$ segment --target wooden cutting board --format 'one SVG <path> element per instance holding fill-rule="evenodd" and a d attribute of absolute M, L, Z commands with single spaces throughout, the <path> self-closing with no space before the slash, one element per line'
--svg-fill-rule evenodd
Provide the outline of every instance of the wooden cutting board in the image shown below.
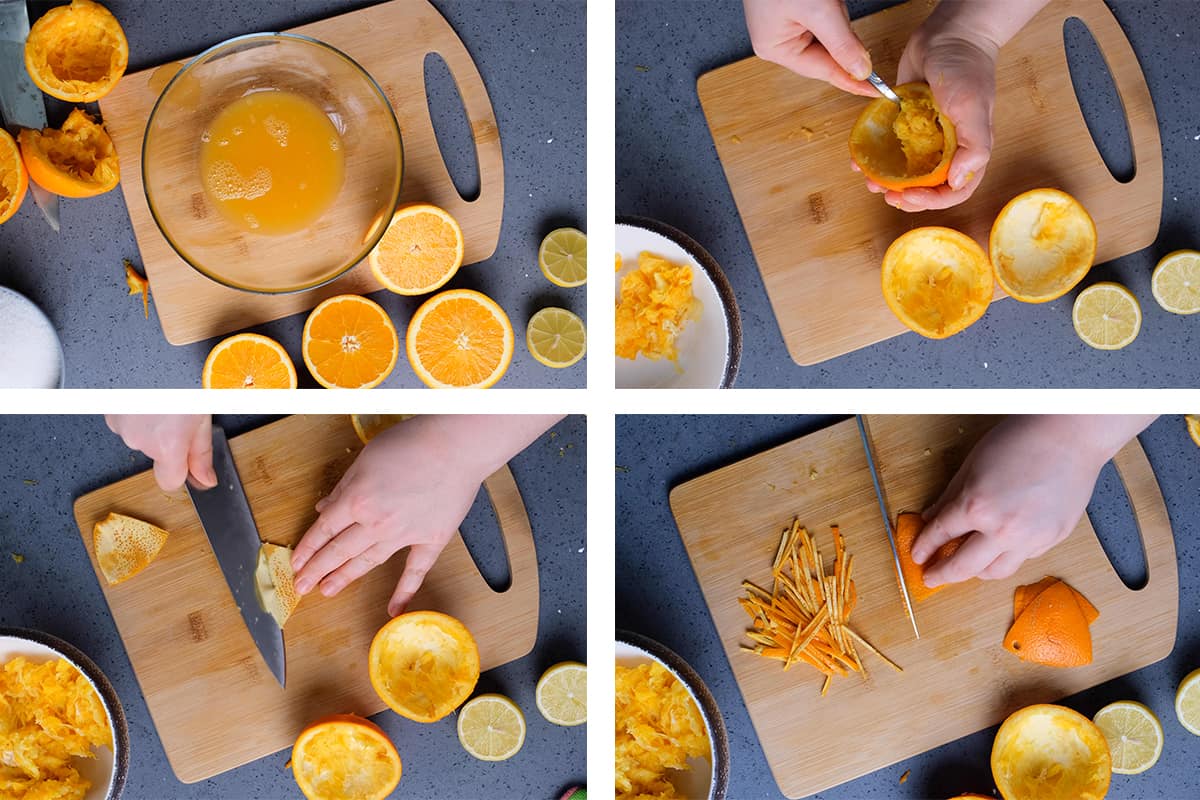
<path fill-rule="evenodd" d="M 306 596 L 286 626 L 287 689 L 280 688 L 252 641 L 186 492 L 163 494 L 148 471 L 86 494 L 75 502 L 74 515 L 171 766 L 181 782 L 194 783 L 290 746 L 304 725 L 326 714 L 348 712 L 370 715 L 386 708 L 369 684 L 366 657 L 372 637 L 389 618 L 385 607 L 402 571 L 404 555 L 395 556 L 332 599 L 316 593 Z M 409 609 L 437 609 L 461 619 L 476 637 L 484 671 L 530 653 L 537 635 L 539 596 L 537 560 L 528 517 L 511 473 L 506 466 L 486 480 L 509 559 L 512 586 L 502 593 L 493 592 L 478 571 L 460 536 L 454 536 Z M 291 417 L 231 439 L 231 449 L 262 539 L 281 545 L 293 546 L 315 519 L 314 503 L 331 490 L 362 448 L 346 415 Z M 146 520 L 167 529 L 171 534 L 155 562 L 134 578 L 110 587 L 99 572 L 92 546 L 92 526 L 112 510 Z"/>
<path fill-rule="evenodd" d="M 998 723 L 1020 706 L 1056 700 L 1165 658 L 1174 645 L 1178 604 L 1178 580 L 1173 536 L 1158 485 L 1140 444 L 1132 441 L 1115 458 L 1147 554 L 1148 584 L 1138 592 L 1129 590 L 1115 573 L 1086 516 L 1067 539 L 1044 556 L 1027 562 L 1012 579 L 953 585 L 915 607 L 922 638 L 915 639 L 898 587 L 893 561 L 855 421 L 850 419 L 682 484 L 671 492 L 670 502 L 685 545 L 769 765 L 782 792 L 791 799 L 807 796 Z M 839 524 L 853 556 L 859 600 L 850 625 L 905 670 L 898 674 L 870 653 L 863 654 L 869 677 L 836 678 L 825 698 L 818 693 L 824 676 L 802 665 L 784 673 L 780 664 L 740 650 L 748 618 L 737 602 L 744 578 L 769 588 L 771 566 L 782 532 L 795 516 L 816 536 L 827 564 L 833 561 L 829 525 Z M 889 511 L 920 511 L 937 498 L 975 442 L 996 420 L 978 417 L 882 416 L 867 418 Z M 1093 627 L 1094 664 L 1059 670 L 1023 663 L 1001 647 L 1011 621 L 1013 588 L 1050 574 L 1068 581 L 1101 610 Z"/>
<path fill-rule="evenodd" d="M 466 244 L 465 265 L 489 259 L 498 244 L 504 200 L 503 162 L 498 127 L 487 91 L 472 58 L 449 24 L 427 0 L 394 0 L 292 29 L 338 48 L 355 60 L 379 83 L 393 107 L 402 134 L 404 161 L 400 203 L 429 202 L 446 209 L 460 222 Z M 141 149 L 146 122 L 163 86 L 152 79 L 157 67 L 126 75 L 99 106 L 121 162 L 122 189 L 165 338 L 174 345 L 190 343 L 309 310 L 328 297 L 343 293 L 363 294 L 381 289 L 364 262 L 340 279 L 316 290 L 286 295 L 259 295 L 226 288 L 197 273 L 175 253 L 159 230 L 149 211 L 141 178 Z M 478 198 L 467 202 L 457 192 L 441 156 L 425 96 L 424 60 L 430 52 L 442 56 L 458 87 L 475 144 L 480 183 Z"/>
<path fill-rule="evenodd" d="M 1159 133 L 1152 100 L 1134 51 L 1103 0 L 1053 0 L 1002 50 L 998 64 L 993 155 L 982 184 L 967 202 L 953 209 L 912 214 L 896 210 L 867 190 L 862 176 L 849 168 L 848 136 L 866 101 L 759 59 L 749 58 L 700 76 L 698 95 L 785 342 L 798 365 L 813 365 L 908 331 L 886 307 L 880 288 L 879 270 L 884 252 L 893 240 L 912 227 L 936 225 L 960 229 L 987 247 L 987 236 L 998 210 L 1017 193 L 1040 186 L 1056 186 L 1076 196 L 1094 217 L 1099 235 L 1096 264 L 1145 248 L 1156 239 L 1161 215 L 1163 172 Z M 1096 150 L 1076 99 L 1066 60 L 1063 23 L 1074 16 L 1091 30 L 1109 67 L 1126 114 L 1136 167 L 1134 180 L 1122 185 L 1113 178 Z M 933 4 L 912 1 L 855 21 L 852 26 L 871 52 L 878 74 L 892 82 L 905 43 Z"/>

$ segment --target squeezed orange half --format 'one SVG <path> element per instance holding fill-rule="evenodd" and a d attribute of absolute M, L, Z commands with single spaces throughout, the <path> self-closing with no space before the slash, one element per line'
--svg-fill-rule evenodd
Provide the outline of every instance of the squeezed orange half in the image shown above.
<path fill-rule="evenodd" d="M 237 228 L 267 235 L 282 235 L 301 230 L 316 221 L 333 203 L 344 180 L 344 154 L 339 133 L 325 113 L 313 102 L 296 93 L 274 90 L 246 94 L 221 110 L 201 135 L 200 164 L 205 189 L 212 204 Z"/>

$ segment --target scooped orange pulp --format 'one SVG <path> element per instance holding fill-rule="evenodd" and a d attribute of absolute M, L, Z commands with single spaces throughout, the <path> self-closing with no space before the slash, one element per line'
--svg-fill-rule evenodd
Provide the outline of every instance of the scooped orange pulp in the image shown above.
<path fill-rule="evenodd" d="M 924 83 L 909 83 L 894 87 L 901 100 L 900 106 L 885 98 L 873 100 L 862 113 L 852 128 L 849 144 L 852 159 L 866 177 L 884 188 L 898 191 L 910 188 L 939 186 L 947 181 L 951 161 L 957 146 L 954 126 L 937 107 L 928 85 Z"/>

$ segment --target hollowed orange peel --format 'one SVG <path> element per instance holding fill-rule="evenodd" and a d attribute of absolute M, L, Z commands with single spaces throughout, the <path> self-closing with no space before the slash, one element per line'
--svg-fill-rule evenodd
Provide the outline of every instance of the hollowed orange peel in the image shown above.
<path fill-rule="evenodd" d="M 951 162 L 957 147 L 954 125 L 937 107 L 929 86 L 924 83 L 909 83 L 894 87 L 901 100 L 900 106 L 885 98 L 873 100 L 862 113 L 851 130 L 849 146 L 852 159 L 865 177 L 886 189 L 900 191 L 910 188 L 939 186 L 947 181 Z"/>

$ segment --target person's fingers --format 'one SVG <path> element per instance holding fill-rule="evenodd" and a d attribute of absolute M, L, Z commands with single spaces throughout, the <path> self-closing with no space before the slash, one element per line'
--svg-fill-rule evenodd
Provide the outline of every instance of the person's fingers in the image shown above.
<path fill-rule="evenodd" d="M 294 571 L 299 573 L 317 553 L 325 547 L 328 542 L 355 522 L 353 515 L 348 503 L 336 503 L 328 506 L 320 512 L 317 519 L 304 534 L 294 550 L 291 560 Z"/>
<path fill-rule="evenodd" d="M 844 2 L 807 3 L 808 8 L 804 22 L 834 63 L 857 82 L 863 82 L 872 71 L 870 55 L 861 41 L 854 33 L 850 26 L 847 9 Z"/>
<path fill-rule="evenodd" d="M 205 488 L 211 488 L 217 485 L 218 481 L 213 464 L 213 449 L 211 416 L 206 416 L 194 434 L 188 450 L 188 473 Z"/>
<path fill-rule="evenodd" d="M 358 523 L 353 523 L 332 537 L 310 558 L 296 575 L 296 589 L 301 595 L 309 592 L 329 575 L 354 558 L 360 555 L 376 543 L 378 537 L 372 530 Z"/>
<path fill-rule="evenodd" d="M 1009 577 L 1015 573 L 1025 561 L 1025 556 L 1015 551 L 1006 551 L 997 556 L 992 562 L 979 573 L 978 577 L 987 580 L 996 580 Z"/>
<path fill-rule="evenodd" d="M 342 491 L 343 482 L 339 482 L 329 494 L 319 500 L 315 505 L 315 509 L 319 514 L 322 513 L 333 504 L 336 503 Z"/>
<path fill-rule="evenodd" d="M 844 91 L 868 97 L 877 97 L 878 93 L 872 85 L 862 80 L 857 80 L 847 73 L 831 56 L 820 43 L 814 42 L 805 44 L 802 40 L 793 40 L 774 49 L 767 58 L 772 61 L 803 76 L 827 82 Z"/>
<path fill-rule="evenodd" d="M 885 200 L 894 207 L 907 212 L 915 212 L 950 208 L 963 202 L 971 196 L 983 179 L 984 169 L 970 174 L 970 179 L 966 185 L 960 189 L 956 190 L 947 185 L 936 187 L 923 187 L 907 189 L 902 192 L 889 190 L 885 196 Z"/>
<path fill-rule="evenodd" d="M 981 91 L 970 82 L 962 84 L 946 82 L 932 84 L 931 89 L 938 106 L 954 125 L 957 147 L 951 162 L 947 183 L 952 190 L 959 191 L 981 176 L 989 161 L 993 142 L 991 91 Z"/>
<path fill-rule="evenodd" d="M 180 453 L 173 453 L 154 460 L 153 467 L 154 475 L 157 483 L 164 492 L 174 492 L 183 486 L 187 478 L 188 470 L 186 454 Z"/>
<path fill-rule="evenodd" d="M 971 524 L 962 510 L 961 503 L 951 501 L 945 503 L 937 515 L 928 521 L 912 545 L 912 557 L 917 564 L 924 564 L 941 546 L 954 539 L 973 530 L 975 526 Z"/>
<path fill-rule="evenodd" d="M 385 562 L 393 552 L 387 544 L 380 542 L 373 545 L 363 552 L 347 561 L 340 567 L 332 572 L 320 582 L 320 590 L 323 595 L 329 597 L 335 596 L 351 583 L 364 575 L 375 567 Z"/>
<path fill-rule="evenodd" d="M 418 590 L 440 554 L 440 548 L 432 545 L 413 545 L 408 552 L 404 569 L 388 605 L 389 615 L 396 616 L 401 613 Z"/>
<path fill-rule="evenodd" d="M 948 558 L 929 567 L 923 572 L 923 580 L 928 589 L 944 584 L 961 582 L 979 575 L 981 571 L 993 562 L 1000 553 L 1000 545 L 992 538 L 976 531 L 968 536 L 965 543 Z"/>

